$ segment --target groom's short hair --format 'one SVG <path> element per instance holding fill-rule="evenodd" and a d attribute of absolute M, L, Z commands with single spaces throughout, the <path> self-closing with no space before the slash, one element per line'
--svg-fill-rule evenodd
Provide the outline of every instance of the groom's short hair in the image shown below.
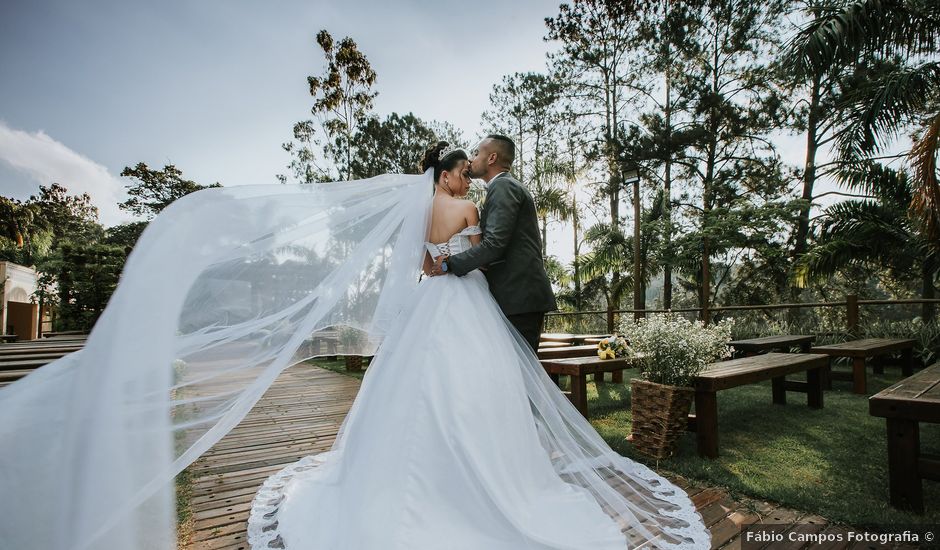
<path fill-rule="evenodd" d="M 487 139 L 493 140 L 493 146 L 495 147 L 500 159 L 502 159 L 507 167 L 511 166 L 514 160 L 515 154 L 515 145 L 512 139 L 504 135 L 498 134 L 488 134 Z"/>

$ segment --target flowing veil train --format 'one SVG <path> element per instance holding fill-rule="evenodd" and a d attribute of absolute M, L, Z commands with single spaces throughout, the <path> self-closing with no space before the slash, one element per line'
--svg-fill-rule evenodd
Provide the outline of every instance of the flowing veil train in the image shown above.
<path fill-rule="evenodd" d="M 432 180 L 426 175 L 386 175 L 359 181 L 309 185 L 258 185 L 206 189 L 179 199 L 150 223 L 129 257 L 117 289 L 81 351 L 67 355 L 0 391 L 0 539 L 5 547 L 43 550 L 86 549 L 167 549 L 176 547 L 173 478 L 238 424 L 282 370 L 319 353 L 313 343 L 323 331 L 344 333 L 335 354 L 373 354 L 416 289 L 430 213 Z M 616 455 L 541 372 L 529 375 L 525 383 L 541 401 L 530 403 L 540 420 L 539 436 L 559 475 L 592 494 L 612 517 L 637 526 L 639 537 L 664 546 L 706 546 L 708 534 L 687 497 L 645 467 Z"/>

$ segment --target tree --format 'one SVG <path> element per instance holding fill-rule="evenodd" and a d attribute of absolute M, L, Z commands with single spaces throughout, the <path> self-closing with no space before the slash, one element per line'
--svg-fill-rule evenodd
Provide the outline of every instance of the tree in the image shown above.
<path fill-rule="evenodd" d="M 44 271 L 54 272 L 58 287 L 59 309 L 59 329 L 89 331 L 103 312 L 116 287 L 126 259 L 124 248 L 101 244 L 86 243 L 64 243 Z"/>
<path fill-rule="evenodd" d="M 37 289 L 30 298 L 37 303 L 41 312 L 47 306 L 56 306 L 60 304 L 57 282 L 64 272 L 68 276 L 74 276 L 89 266 L 78 264 L 65 264 L 62 259 L 62 249 L 74 246 L 95 247 L 104 234 L 104 230 L 98 222 L 98 210 L 92 203 L 89 194 L 69 195 L 65 186 L 55 183 L 48 186 L 40 186 L 39 194 L 30 196 L 26 203 L 0 196 L 0 218 L 3 222 L 0 237 L 0 258 L 35 267 L 40 274 Z M 94 292 L 101 291 L 98 286 L 90 286 Z M 81 329 L 90 328 L 82 324 Z"/>
<path fill-rule="evenodd" d="M 42 216 L 42 211 L 38 204 L 31 200 L 25 203 L 15 199 L 0 196 L 0 255 L 0 259 L 11 261 L 24 265 L 34 265 L 37 258 L 48 252 L 52 243 L 52 233 L 51 226 Z"/>
<path fill-rule="evenodd" d="M 567 179 L 568 163 L 557 161 L 559 154 L 557 143 L 561 119 L 560 84 L 552 75 L 530 72 L 507 75 L 499 84 L 495 85 L 489 97 L 491 108 L 482 114 L 483 125 L 495 133 L 501 133 L 512 137 L 516 146 L 516 153 L 513 169 L 532 194 L 542 229 L 542 255 L 547 258 L 547 229 L 550 219 L 564 221 L 568 219 L 570 211 L 569 202 L 563 181 Z"/>
<path fill-rule="evenodd" d="M 716 214 L 727 216 L 728 208 L 737 207 L 742 198 L 756 202 L 774 199 L 787 189 L 773 144 L 766 137 L 770 131 L 783 125 L 783 98 L 769 86 L 769 69 L 762 61 L 777 46 L 775 28 L 779 23 L 785 2 L 758 3 L 742 0 L 715 0 L 706 3 L 698 15 L 697 54 L 688 68 L 688 80 L 691 92 L 691 114 L 698 136 L 693 143 L 688 160 L 682 160 L 685 175 L 702 206 L 693 206 L 694 217 L 698 219 L 698 236 L 701 240 L 699 293 L 699 303 L 705 319 L 714 294 L 710 263 L 723 237 L 717 232 L 724 228 L 731 229 Z"/>
<path fill-rule="evenodd" d="M 940 147 L 940 66 L 936 58 L 940 50 L 940 3 L 924 0 L 864 0 L 846 3 L 830 0 L 816 5 L 811 12 L 814 17 L 793 40 L 793 69 L 803 73 L 826 73 L 863 65 L 894 65 L 843 97 L 840 105 L 846 112 L 847 125 L 838 135 L 837 145 L 843 160 L 859 162 L 879 154 L 904 130 L 913 123 L 917 128 L 917 137 L 908 154 L 915 190 L 909 207 L 924 226 L 927 235 L 936 243 L 940 242 L 940 187 L 938 183 L 936 158 Z"/>
<path fill-rule="evenodd" d="M 79 195 L 69 195 L 66 187 L 54 182 L 48 186 L 41 185 L 39 195 L 33 195 L 25 202 L 0 196 L 0 219 L 2 223 L 0 238 L 0 254 L 5 259 L 29 266 L 41 265 L 44 259 L 63 242 L 97 242 L 105 233 L 98 221 L 98 210 L 91 202 L 91 197 L 86 193 Z"/>
<path fill-rule="evenodd" d="M 127 167 L 121 172 L 121 176 L 133 178 L 134 182 L 126 185 L 130 197 L 118 205 L 121 209 L 132 213 L 137 216 L 143 216 L 150 220 L 176 200 L 190 193 L 204 189 L 222 187 L 219 183 L 204 186 L 183 178 L 181 170 L 171 164 L 164 166 L 163 170 L 151 170 L 145 163 L 140 162 L 133 168 Z"/>
<path fill-rule="evenodd" d="M 644 2 L 640 16 L 639 46 L 644 53 L 637 71 L 640 77 L 634 87 L 642 93 L 651 109 L 641 115 L 640 120 L 647 136 L 633 141 L 636 151 L 624 153 L 625 161 L 642 168 L 645 176 L 660 178 L 664 197 L 662 235 L 665 242 L 660 256 L 663 270 L 663 308 L 672 309 L 672 274 L 674 259 L 670 243 L 674 233 L 672 207 L 673 167 L 677 158 L 682 158 L 691 141 L 680 117 L 689 104 L 683 69 L 694 56 L 697 49 L 693 38 L 701 21 L 692 14 L 701 7 L 699 2 L 675 2 L 671 0 Z M 635 290 L 636 302 L 645 297 Z M 635 196 L 639 195 L 639 179 L 635 184 Z M 623 148 L 629 151 L 630 143 L 623 143 Z"/>
<path fill-rule="evenodd" d="M 385 173 L 418 173 L 418 162 L 429 145 L 440 138 L 433 129 L 411 113 L 403 115 L 393 113 L 384 120 L 372 116 L 361 124 L 352 139 L 354 153 L 350 165 L 351 171 L 350 176 L 355 179 L 372 177 Z"/>
<path fill-rule="evenodd" d="M 548 257 L 547 246 L 547 230 L 550 218 L 565 222 L 572 217 L 574 207 L 569 197 L 569 193 L 565 188 L 563 183 L 567 176 L 568 165 L 563 162 L 558 162 L 553 159 L 543 158 L 535 169 L 538 175 L 527 185 L 532 195 L 541 228 L 542 252 L 543 259 Z"/>
<path fill-rule="evenodd" d="M 547 39 L 561 42 L 561 51 L 551 58 L 554 71 L 562 75 L 559 80 L 566 83 L 563 94 L 575 104 L 578 116 L 589 117 L 598 133 L 595 149 L 604 163 L 606 181 L 601 190 L 609 204 L 610 222 L 604 225 L 610 230 L 610 241 L 617 241 L 622 237 L 620 227 L 620 191 L 622 179 L 622 168 L 619 164 L 619 132 L 622 125 L 623 111 L 631 93 L 626 86 L 630 65 L 628 56 L 637 31 L 636 3 L 610 0 L 575 0 L 570 4 L 562 4 L 556 17 L 546 19 Z M 610 275 L 610 288 L 620 288 L 621 271 L 618 266 Z M 608 294 L 619 298 L 620 292 Z"/>
<path fill-rule="evenodd" d="M 529 72 L 504 76 L 502 82 L 494 86 L 489 97 L 491 108 L 482 114 L 483 125 L 497 133 L 506 134 L 514 139 L 516 146 L 514 169 L 524 182 L 540 180 L 540 168 L 545 168 L 545 160 L 553 144 L 559 119 L 560 84 L 551 76 L 539 73 Z"/>
<path fill-rule="evenodd" d="M 123 247 L 128 255 L 139 239 L 142 233 L 149 223 L 141 220 L 137 222 L 130 222 L 117 225 L 107 228 L 105 237 L 103 243 L 109 245 Z"/>
<path fill-rule="evenodd" d="M 465 137 L 463 132 L 452 124 L 446 121 L 435 121 L 433 120 L 427 123 L 428 128 L 433 132 L 437 140 L 447 141 L 449 143 L 469 145 Z M 422 158 L 424 152 L 422 150 Z"/>
<path fill-rule="evenodd" d="M 293 131 L 294 141 L 282 143 L 282 148 L 292 157 L 288 167 L 292 173 L 295 180 L 301 183 L 311 183 L 319 181 L 330 181 L 329 171 L 319 162 L 315 147 L 321 145 L 317 135 L 317 128 L 313 120 L 304 120 L 294 124 Z M 282 184 L 287 183 L 287 176 L 279 173 L 276 177 Z"/>
<path fill-rule="evenodd" d="M 322 29 L 315 38 L 326 59 L 326 71 L 318 76 L 308 76 L 309 93 L 315 100 L 310 112 L 318 119 L 323 136 L 323 153 L 333 168 L 317 162 L 317 153 L 312 149 L 321 143 L 316 123 L 312 120 L 298 122 L 294 127 L 294 142 L 285 143 L 283 147 L 293 158 L 290 167 L 296 179 L 303 184 L 342 178 L 353 179 L 353 159 L 355 155 L 355 145 L 353 140 L 357 127 L 368 118 L 377 92 L 372 91 L 377 76 L 366 57 L 359 49 L 355 41 L 348 36 L 336 43 L 328 31 Z M 286 176 L 280 175 L 279 180 L 286 183 Z"/>
<path fill-rule="evenodd" d="M 606 303 L 608 330 L 613 330 L 614 322 L 614 313 L 624 293 L 633 284 L 632 277 L 622 278 L 612 281 L 607 278 L 610 273 L 627 271 L 632 262 L 632 243 L 619 229 L 613 230 L 605 223 L 598 223 L 588 229 L 585 234 L 585 239 L 591 246 L 591 251 L 583 255 L 579 259 L 581 276 L 588 279 L 587 287 L 602 295 Z"/>
<path fill-rule="evenodd" d="M 933 299 L 936 295 L 935 281 L 940 273 L 940 250 L 932 246 L 923 226 L 908 210 L 915 191 L 908 173 L 896 170 L 869 161 L 859 166 L 846 166 L 839 176 L 843 184 L 870 197 L 866 199 L 842 201 L 827 208 L 818 225 L 818 235 L 814 247 L 800 260 L 797 283 L 803 286 L 814 280 L 825 280 L 852 266 L 867 265 L 879 270 L 888 269 L 890 275 L 897 279 L 912 279 L 920 283 L 922 299 Z M 934 319 L 934 304 L 924 303 L 922 315 L 926 322 Z"/>
<path fill-rule="evenodd" d="M 41 216 L 52 230 L 54 237 L 52 245 L 54 247 L 64 240 L 69 240 L 73 242 L 95 242 L 103 237 L 104 231 L 98 220 L 98 208 L 93 205 L 90 196 L 86 192 L 79 195 L 69 195 L 66 187 L 54 182 L 51 186 L 40 186 L 40 192 L 38 196 L 33 196 L 29 199 L 38 206 Z"/>

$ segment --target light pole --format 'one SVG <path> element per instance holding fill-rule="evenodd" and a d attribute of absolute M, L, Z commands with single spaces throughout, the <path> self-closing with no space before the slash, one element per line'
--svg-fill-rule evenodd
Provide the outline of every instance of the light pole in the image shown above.
<path fill-rule="evenodd" d="M 633 184 L 634 229 L 633 256 L 633 307 L 635 320 L 645 316 L 645 289 L 642 283 L 641 246 L 640 240 L 641 236 L 641 221 L 640 180 L 638 166 L 632 166 L 623 172 L 623 185 Z"/>

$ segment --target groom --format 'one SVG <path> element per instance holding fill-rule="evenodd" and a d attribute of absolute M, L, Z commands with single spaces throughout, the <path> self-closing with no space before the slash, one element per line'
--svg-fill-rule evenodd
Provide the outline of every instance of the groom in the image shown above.
<path fill-rule="evenodd" d="M 432 269 L 432 276 L 448 273 L 462 276 L 478 268 L 484 268 L 491 292 L 504 313 L 529 344 L 533 351 L 537 350 L 546 312 L 556 309 L 555 298 L 543 264 L 542 250 L 536 210 L 531 194 L 509 171 L 515 156 L 515 146 L 511 138 L 491 133 L 480 143 L 470 162 L 468 170 L 470 177 L 484 179 L 487 183 L 487 191 L 480 218 L 480 225 L 483 232 L 482 242 L 469 250 L 453 256 L 439 256 Z"/>

